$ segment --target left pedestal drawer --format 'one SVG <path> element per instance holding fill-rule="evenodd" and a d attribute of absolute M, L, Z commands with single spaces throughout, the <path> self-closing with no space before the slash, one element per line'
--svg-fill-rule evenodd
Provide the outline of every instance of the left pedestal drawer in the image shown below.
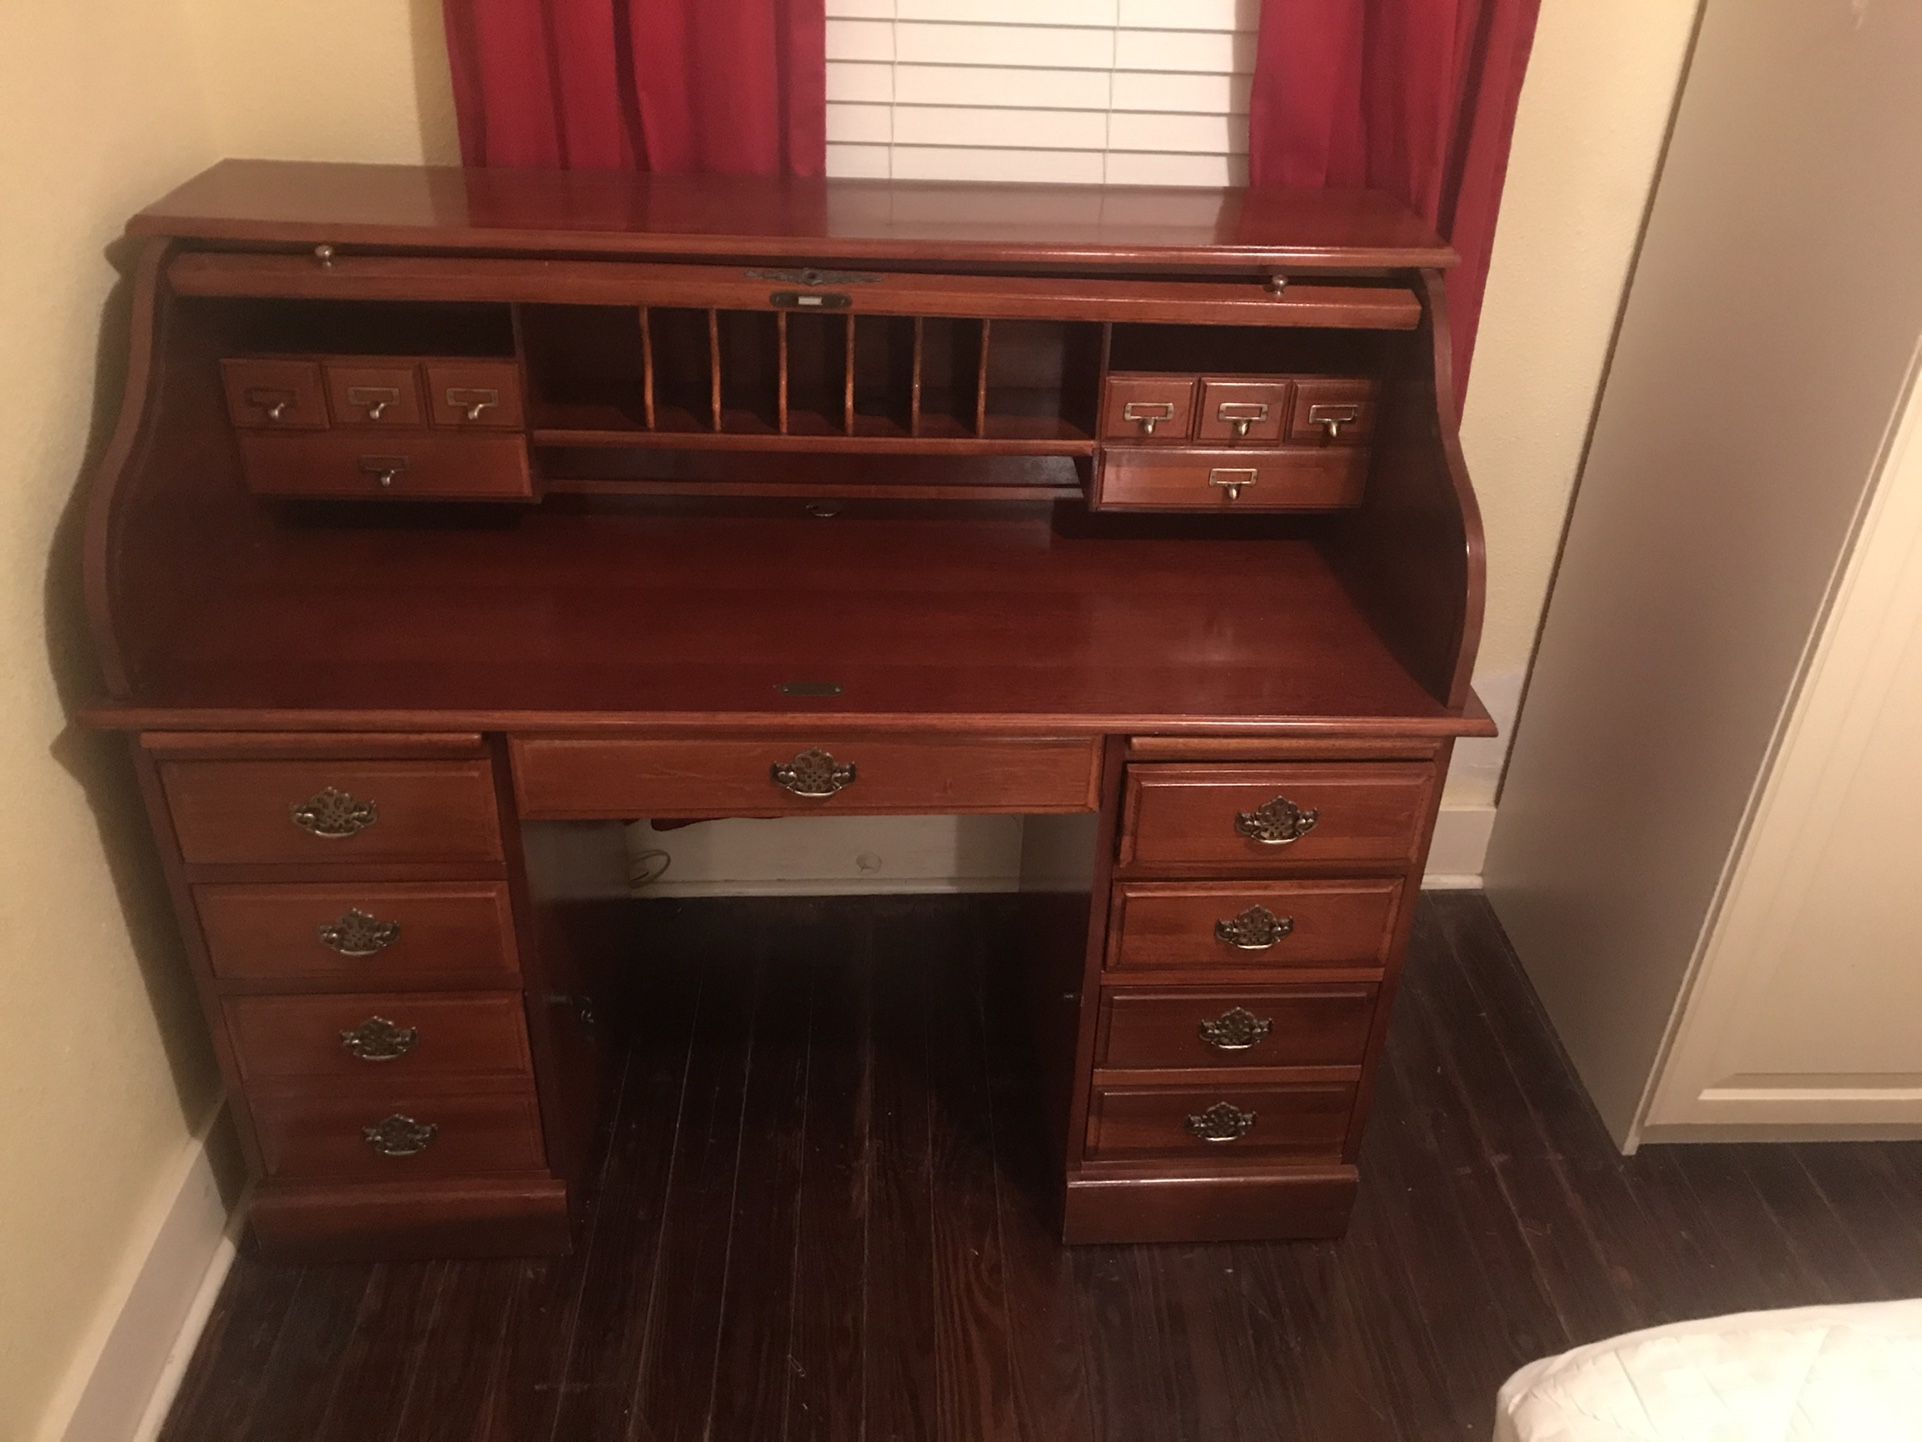
<path fill-rule="evenodd" d="M 355 1084 L 377 1079 L 382 1083 L 448 1074 L 530 1076 L 531 1068 L 521 996 L 517 991 L 485 994 L 419 993 L 236 997 L 224 1001 L 223 1012 L 241 1075 L 251 1084 L 328 1078 Z"/>
<path fill-rule="evenodd" d="M 182 858 L 190 864 L 428 860 L 498 862 L 502 847 L 490 766 L 486 760 L 298 760 L 166 760 L 158 769 Z"/>
<path fill-rule="evenodd" d="M 504 881 L 478 882 L 201 884 L 191 888 L 213 973 L 223 983 L 235 986 L 342 990 L 519 986 L 510 889 Z"/>
<path fill-rule="evenodd" d="M 535 1092 L 526 1082 L 504 1083 L 499 1090 L 486 1089 L 476 1080 L 457 1083 L 404 1083 L 285 1091 L 255 1090 L 250 1098 L 265 1174 L 271 1178 L 383 1181 L 538 1170 L 546 1164 Z"/>

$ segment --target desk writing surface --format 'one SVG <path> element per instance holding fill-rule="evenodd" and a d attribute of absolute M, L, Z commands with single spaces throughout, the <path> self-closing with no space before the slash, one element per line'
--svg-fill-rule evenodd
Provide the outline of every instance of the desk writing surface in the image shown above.
<path fill-rule="evenodd" d="M 1383 647 L 1311 540 L 1067 536 L 1050 527 L 1045 508 L 1000 507 L 992 514 L 808 517 L 797 504 L 765 514 L 526 515 L 509 524 L 471 529 L 266 527 L 210 558 L 194 589 L 173 596 L 172 647 L 139 689 L 147 706 L 781 715 L 1047 718 L 1092 729 L 1150 718 L 1440 718 L 1440 709 Z M 777 690 L 783 682 L 838 682 L 841 696 L 795 700 Z"/>

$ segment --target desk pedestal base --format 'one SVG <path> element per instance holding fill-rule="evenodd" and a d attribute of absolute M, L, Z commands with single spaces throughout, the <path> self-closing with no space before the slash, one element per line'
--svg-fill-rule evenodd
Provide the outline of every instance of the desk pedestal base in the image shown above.
<path fill-rule="evenodd" d="M 1357 1169 L 1339 1164 L 1325 1168 L 1185 1176 L 1074 1176 L 1067 1183 L 1063 1239 L 1068 1244 L 1089 1244 L 1320 1239 L 1339 1237 L 1345 1232 L 1358 1187 Z"/>

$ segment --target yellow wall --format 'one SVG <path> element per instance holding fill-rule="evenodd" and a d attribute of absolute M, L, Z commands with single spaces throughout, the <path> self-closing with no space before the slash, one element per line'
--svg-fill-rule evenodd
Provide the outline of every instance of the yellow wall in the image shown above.
<path fill-rule="evenodd" d="M 1518 116 L 1463 422 L 1463 448 L 1483 511 L 1488 551 L 1488 605 L 1475 685 L 1502 725 L 1501 739 L 1460 745 L 1448 794 L 1450 805 L 1492 804 L 1545 600 L 1592 412 L 1697 12 L 1697 0 L 1637 0 L 1624 4 L 1544 0 Z"/>
<path fill-rule="evenodd" d="M 451 110 L 435 0 L 14 0 L 0 10 L 0 305 L 0 461 L 0 679 L 9 707 L 0 753 L 7 822 L 0 835 L 0 935 L 11 1035 L 0 1066 L 0 1439 L 48 1437 L 149 1233 L 192 1126 L 212 1103 L 214 1089 L 136 819 L 106 750 L 66 733 L 66 710 L 89 686 L 75 593 L 71 500 L 84 460 L 117 396 L 124 321 L 110 246 L 127 213 L 220 154 L 409 161 L 454 157 Z M 1491 551 L 1491 601 L 1482 676 L 1499 710 L 1524 668 L 1695 0 L 1638 0 L 1631 20 L 1617 7 L 1547 0 L 1518 130 L 1465 431 L 1471 465 L 1484 500 Z M 1467 748 L 1457 793 L 1472 802 L 1492 796 L 1498 748 Z"/>

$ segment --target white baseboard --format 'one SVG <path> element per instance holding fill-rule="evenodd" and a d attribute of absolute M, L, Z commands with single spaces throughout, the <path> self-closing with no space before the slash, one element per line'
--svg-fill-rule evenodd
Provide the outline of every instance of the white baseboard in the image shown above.
<path fill-rule="evenodd" d="M 1087 854 L 1089 827 L 1087 817 L 1032 818 L 992 817 L 836 817 L 720 821 L 657 832 L 643 822 L 629 829 L 635 876 L 659 875 L 634 890 L 639 895 L 672 897 L 812 895 L 868 895 L 1087 888 L 1087 866 L 1075 864 Z M 1423 885 L 1435 889 L 1478 889 L 1495 812 L 1489 805 L 1446 806 L 1440 811 Z"/>
<path fill-rule="evenodd" d="M 236 1251 L 238 1207 L 231 1214 L 222 1194 L 221 1175 L 231 1170 L 223 1154 L 227 1139 L 223 1107 L 195 1133 L 158 1194 L 142 1244 L 131 1247 L 124 1281 L 102 1312 L 94 1334 L 69 1373 L 69 1386 L 52 1410 L 46 1435 L 70 1442 L 150 1442 L 157 1436 Z"/>

